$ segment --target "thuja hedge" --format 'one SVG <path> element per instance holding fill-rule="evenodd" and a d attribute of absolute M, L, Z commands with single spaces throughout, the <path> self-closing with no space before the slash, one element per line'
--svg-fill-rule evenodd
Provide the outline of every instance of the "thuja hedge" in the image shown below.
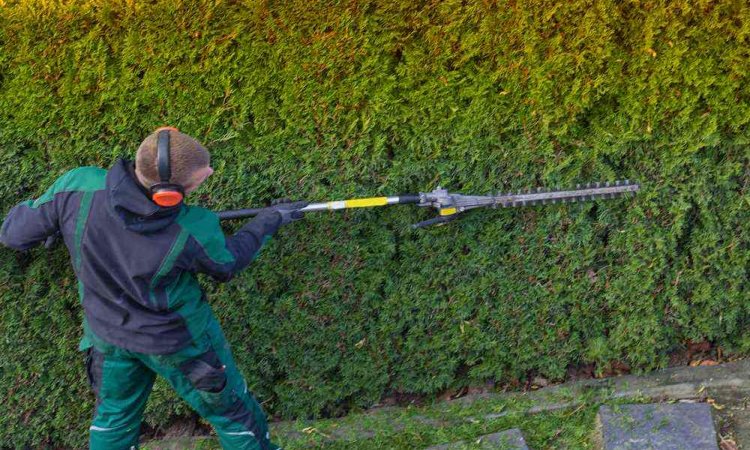
<path fill-rule="evenodd" d="M 569 367 L 593 363 L 600 372 L 615 362 L 646 370 L 666 365 L 670 353 L 693 341 L 709 340 L 729 352 L 748 352 L 750 244 L 750 79 L 750 10 L 742 1 L 311 1 L 10 1 L 0 2 L 0 206 L 4 214 L 15 203 L 39 195 L 60 173 L 80 165 L 109 166 L 117 156 L 133 155 L 142 137 L 159 124 L 172 124 L 200 138 L 211 150 L 216 174 L 189 200 L 218 210 L 259 204 L 279 196 L 318 200 L 430 190 L 437 185 L 475 193 L 629 178 L 643 183 L 637 198 L 599 203 L 474 212 L 448 226 L 412 233 L 408 224 L 430 217 L 426 210 L 408 207 L 314 215 L 282 231 L 248 272 L 223 286 L 203 280 L 249 385 L 272 415 L 285 418 L 343 414 L 395 394 L 432 394 L 490 380 L 511 384 L 537 375 L 563 380 Z M 67 254 L 61 248 L 22 255 L 0 249 L 0 446 L 83 446 L 94 403 L 77 346 L 82 315 Z M 191 412 L 160 382 L 147 409 L 147 422 L 158 427 Z"/>

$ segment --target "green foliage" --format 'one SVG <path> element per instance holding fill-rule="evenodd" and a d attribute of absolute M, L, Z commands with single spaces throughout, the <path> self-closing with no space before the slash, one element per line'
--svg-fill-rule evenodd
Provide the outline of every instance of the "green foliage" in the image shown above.
<path fill-rule="evenodd" d="M 109 167 L 116 157 L 133 155 L 142 137 L 158 125 L 172 124 L 204 141 L 211 150 L 216 172 L 191 200 L 218 210 L 253 205 L 281 195 L 314 200 L 429 190 L 438 184 L 470 193 L 629 178 L 643 183 L 636 199 L 520 210 L 477 211 L 449 226 L 413 233 L 407 225 L 427 217 L 426 212 L 406 207 L 315 216 L 282 231 L 251 269 L 227 285 L 207 284 L 212 303 L 250 385 L 270 412 L 283 418 L 334 415 L 370 405 L 393 392 L 428 394 L 489 379 L 508 382 L 535 374 L 561 379 L 569 365 L 621 360 L 640 370 L 665 365 L 668 352 L 691 340 L 708 340 L 747 352 L 750 256 L 750 79 L 750 10 L 741 1 L 474 1 L 246 2 L 225 0 L 5 1 L 0 16 L 0 209 L 39 195 L 62 172 L 82 164 Z M 82 318 L 69 259 L 60 247 L 49 254 L 40 248 L 25 258 L 0 248 L 0 393 L 0 446 L 82 446 L 94 403 L 76 347 Z M 157 385 L 147 412 L 150 424 L 161 425 L 189 411 L 162 383 Z"/>

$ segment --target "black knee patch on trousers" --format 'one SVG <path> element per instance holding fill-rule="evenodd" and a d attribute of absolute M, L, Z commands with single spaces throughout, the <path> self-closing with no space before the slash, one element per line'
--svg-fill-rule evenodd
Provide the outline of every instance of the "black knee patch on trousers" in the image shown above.
<path fill-rule="evenodd" d="M 214 394 L 222 392 L 226 387 L 228 382 L 225 369 L 214 350 L 210 350 L 194 358 L 186 361 L 179 365 L 179 370 L 190 382 L 196 389 Z M 222 396 L 225 403 L 217 413 L 233 422 L 242 424 L 244 429 L 252 432 L 263 450 L 270 449 L 269 441 L 266 435 L 261 433 L 254 413 L 237 393 L 232 392 Z"/>
<path fill-rule="evenodd" d="M 224 367 L 216 354 L 213 350 L 209 351 L 193 359 L 184 362 L 179 366 L 179 370 L 188 378 L 193 386 L 200 390 L 208 392 L 217 393 L 222 391 L 226 385 L 227 379 Z"/>

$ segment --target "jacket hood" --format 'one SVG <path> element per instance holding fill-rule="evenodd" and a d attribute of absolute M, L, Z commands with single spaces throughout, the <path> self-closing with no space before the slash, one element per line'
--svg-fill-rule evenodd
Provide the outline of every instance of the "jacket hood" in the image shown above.
<path fill-rule="evenodd" d="M 173 223 L 182 209 L 182 204 L 167 208 L 156 205 L 150 198 L 149 192 L 137 180 L 134 170 L 134 162 L 121 158 L 116 161 L 106 175 L 107 205 L 111 214 L 121 220 L 124 228 L 142 234 L 155 232 L 165 228 Z"/>

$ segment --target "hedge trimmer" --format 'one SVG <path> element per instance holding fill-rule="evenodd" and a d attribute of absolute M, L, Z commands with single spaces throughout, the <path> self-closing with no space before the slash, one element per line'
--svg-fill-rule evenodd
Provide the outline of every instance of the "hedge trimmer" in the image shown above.
<path fill-rule="evenodd" d="M 593 183 L 582 186 L 578 185 L 573 189 L 564 189 L 550 190 L 543 188 L 532 190 L 504 193 L 493 195 L 465 195 L 453 193 L 439 187 L 431 192 L 415 194 L 405 194 L 396 196 L 364 198 L 316 203 L 311 203 L 299 211 L 306 212 L 314 212 L 369 207 L 375 207 L 399 204 L 413 204 L 424 207 L 431 207 L 437 210 L 439 216 L 412 225 L 414 229 L 435 225 L 445 224 L 457 218 L 459 214 L 472 209 L 486 207 L 517 207 L 544 204 L 567 203 L 615 198 L 629 194 L 634 195 L 639 189 L 639 185 L 628 180 L 602 183 Z M 265 208 L 254 208 L 223 211 L 218 213 L 219 218 L 223 220 L 247 218 L 255 216 Z"/>
<path fill-rule="evenodd" d="M 300 210 L 304 213 L 370 207 L 375 207 L 399 204 L 415 204 L 422 207 L 431 207 L 437 210 L 439 216 L 411 225 L 415 229 L 435 225 L 441 225 L 456 219 L 460 213 L 473 209 L 485 207 L 517 207 L 544 204 L 569 203 L 619 197 L 629 194 L 634 195 L 639 189 L 639 185 L 628 180 L 580 185 L 573 189 L 563 189 L 549 190 L 544 188 L 530 189 L 525 191 L 512 192 L 481 196 L 456 194 L 440 187 L 428 193 L 406 194 L 395 196 L 363 198 L 315 203 L 311 203 Z M 251 217 L 260 213 L 265 208 L 251 208 L 222 211 L 216 214 L 222 220 L 240 219 Z M 45 247 L 50 248 L 55 244 L 57 234 L 49 237 L 45 243 Z"/>

